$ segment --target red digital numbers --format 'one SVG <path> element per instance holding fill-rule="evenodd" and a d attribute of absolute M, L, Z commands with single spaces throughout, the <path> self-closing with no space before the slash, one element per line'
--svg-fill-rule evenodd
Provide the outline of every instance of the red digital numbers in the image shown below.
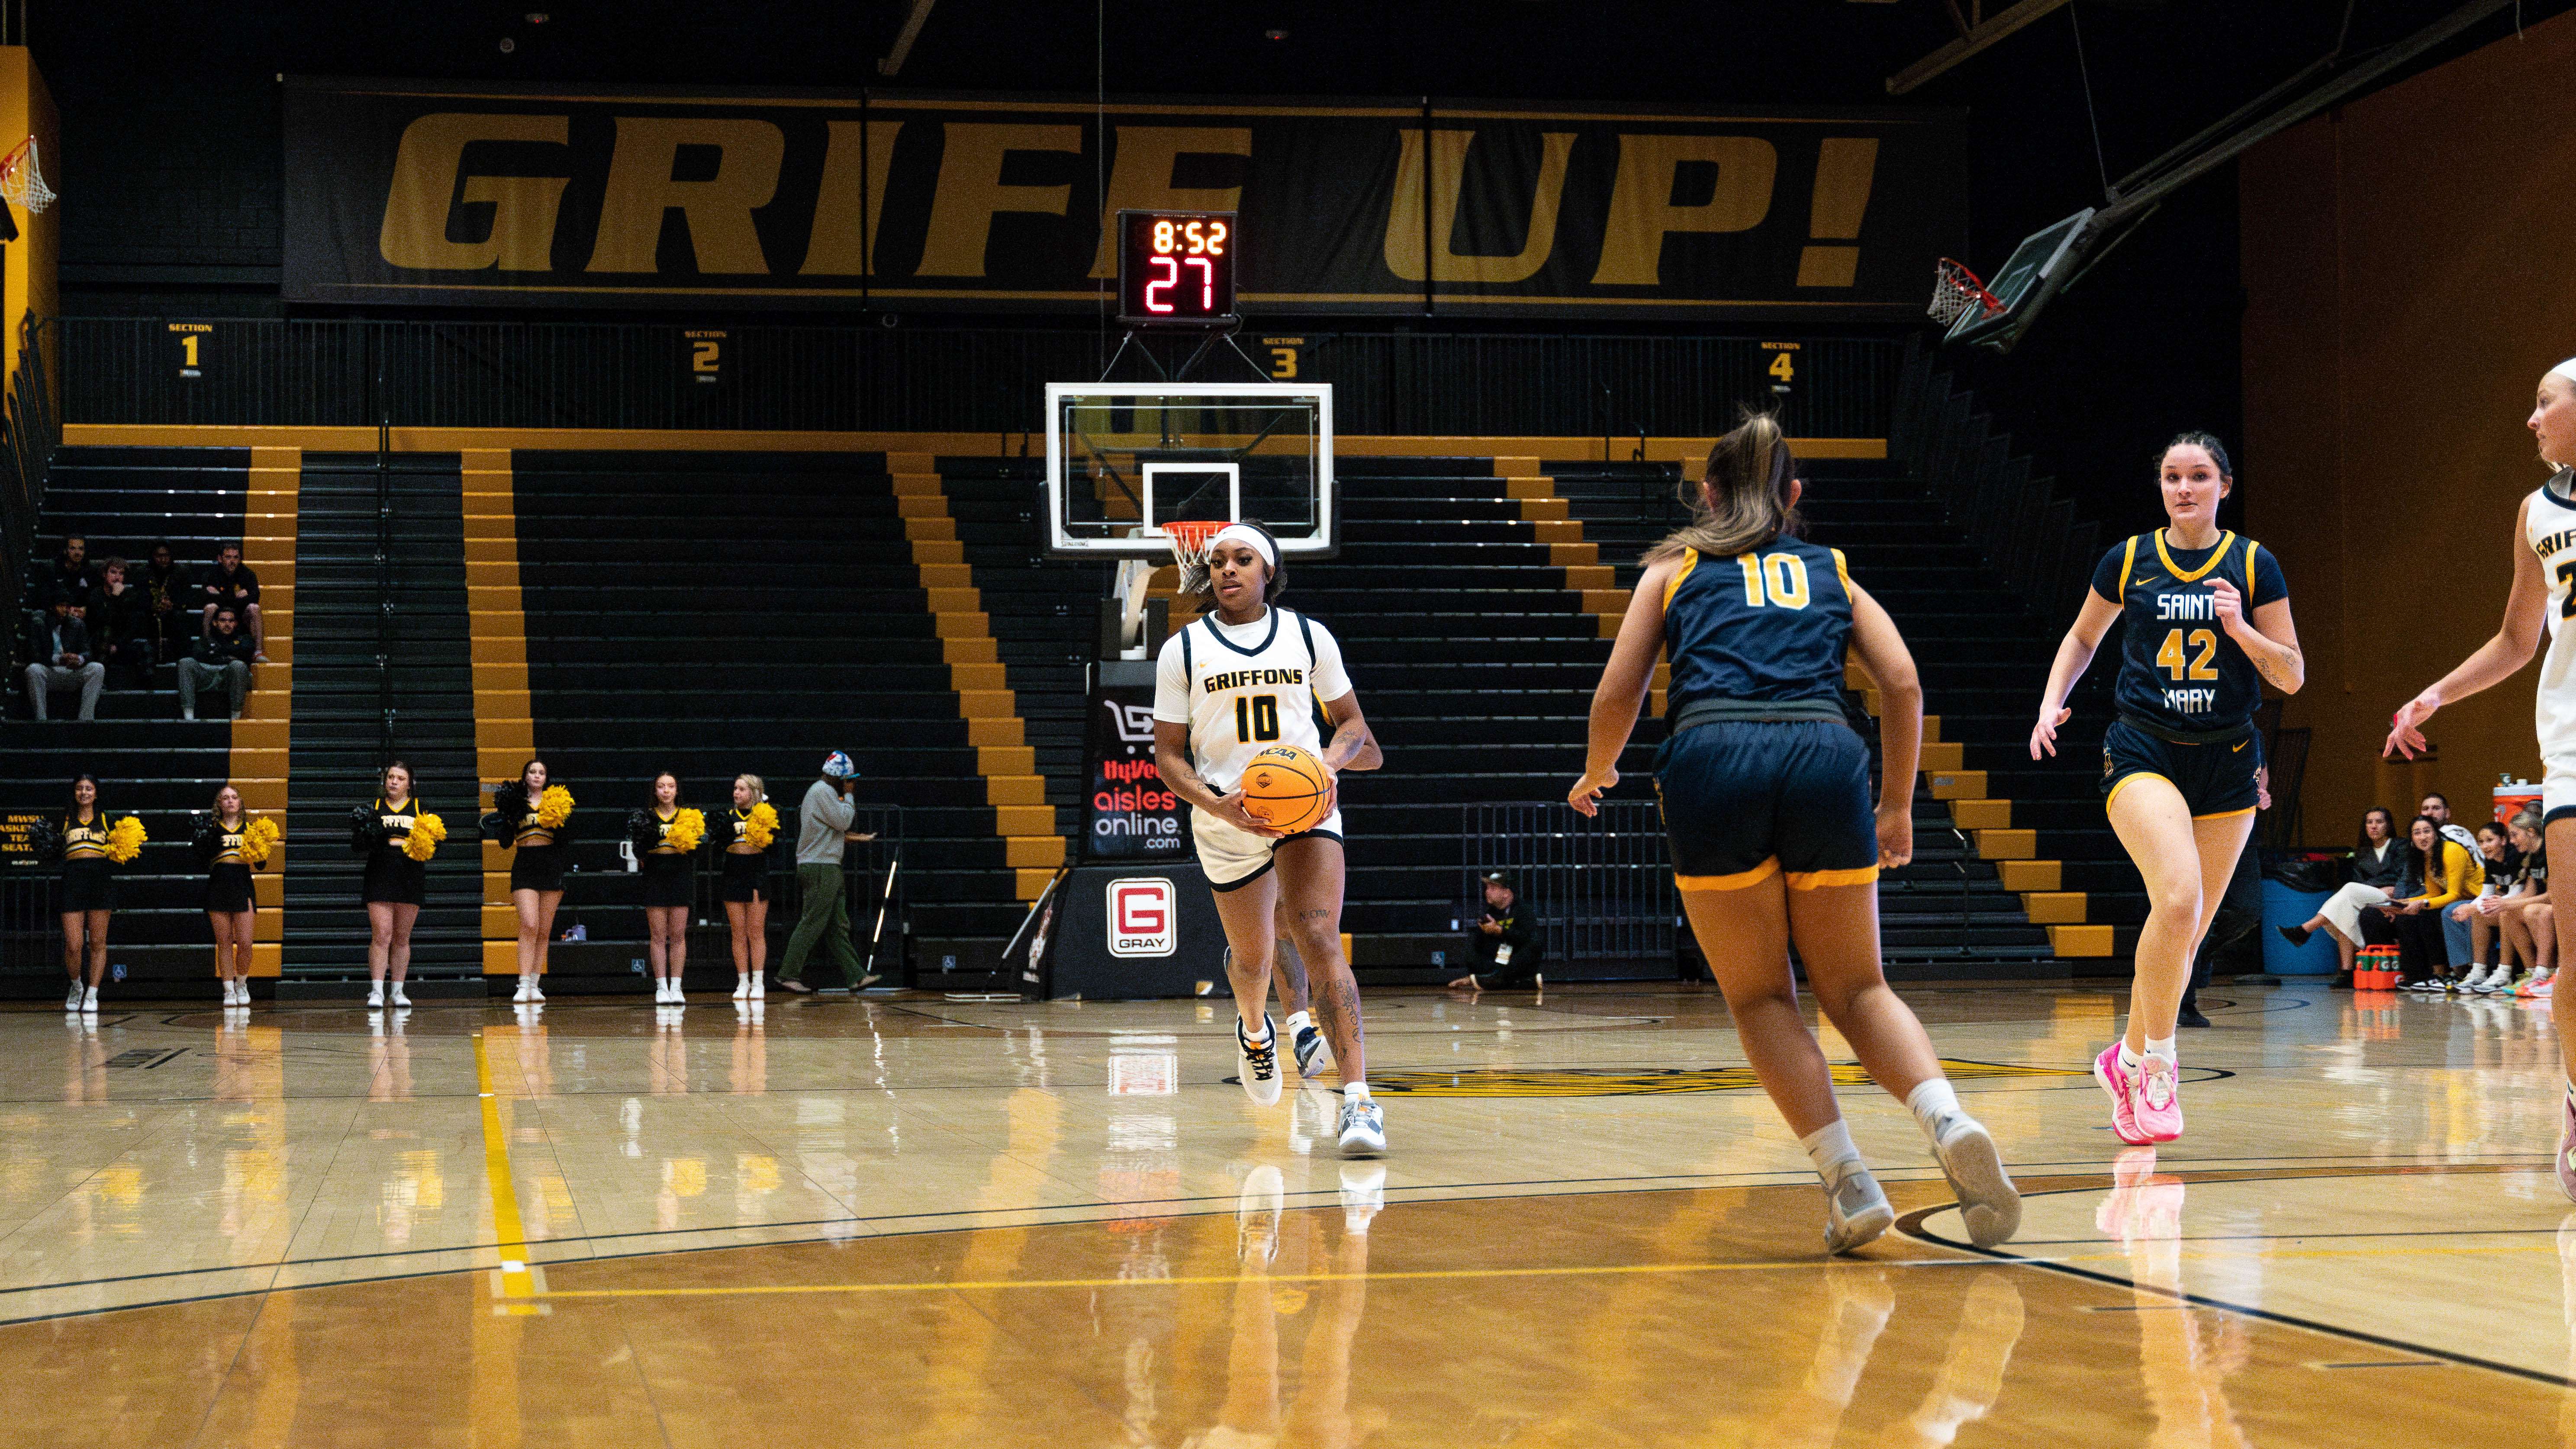
<path fill-rule="evenodd" d="M 1133 320 L 1165 319 L 1190 325 L 1228 321 L 1234 309 L 1233 218 L 1226 214 L 1168 215 L 1122 212 L 1125 237 L 1122 314 Z"/>

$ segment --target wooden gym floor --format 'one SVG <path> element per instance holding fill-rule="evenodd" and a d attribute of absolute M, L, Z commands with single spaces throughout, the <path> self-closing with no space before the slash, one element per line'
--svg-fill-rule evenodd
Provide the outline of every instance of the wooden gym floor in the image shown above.
<path fill-rule="evenodd" d="M 1236 1087 L 1222 1003 L 962 1004 L 927 998 L 511 1008 L 113 1008 L 90 1024 L 46 1009 L 0 1011 L 0 1365 L 16 1444 L 71 1445 L 1299 1445 L 2576 1444 L 2569 1321 L 2576 1318 L 2576 1216 L 2551 1179 L 2559 1074 L 2546 1012 L 2506 1002 L 2404 1001 L 2303 987 L 2238 991 L 2184 1042 L 2188 1136 L 2158 1152 L 2119 1149 L 2084 1065 L 2117 1021 L 2117 994 L 2058 986 L 1906 988 L 2032 1197 L 2020 1239 L 1992 1256 L 1966 1250 L 1910 1116 L 1860 1082 L 1844 1094 L 1855 1132 L 1907 1217 L 1862 1257 L 1820 1256 L 1821 1202 L 1802 1155 L 1746 1075 L 1722 1006 L 1706 988 L 1603 986 L 1475 1001 L 1386 992 L 1367 1006 L 1392 1151 L 1377 1164 L 1338 1160 L 1321 1092 L 1254 1109 Z"/>

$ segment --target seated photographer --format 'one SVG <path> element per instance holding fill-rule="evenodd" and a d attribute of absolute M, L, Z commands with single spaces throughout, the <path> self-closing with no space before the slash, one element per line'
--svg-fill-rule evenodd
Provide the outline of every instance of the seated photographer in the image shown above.
<path fill-rule="evenodd" d="M 1446 982 L 1447 989 L 1474 992 L 1489 988 L 1506 989 L 1528 986 L 1543 989 L 1544 981 L 1537 969 L 1543 947 L 1543 925 L 1532 908 L 1518 896 L 1511 873 L 1497 870 L 1482 877 L 1482 916 L 1468 934 L 1468 952 L 1474 967 L 1470 974 Z"/>

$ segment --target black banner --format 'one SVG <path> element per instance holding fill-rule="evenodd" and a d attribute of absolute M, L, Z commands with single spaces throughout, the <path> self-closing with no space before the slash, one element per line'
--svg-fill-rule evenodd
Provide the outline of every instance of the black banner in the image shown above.
<path fill-rule="evenodd" d="M 1155 761 L 1152 711 L 1153 685 L 1099 684 L 1092 691 L 1086 737 L 1088 792 L 1080 853 L 1092 860 L 1168 860 L 1189 858 L 1190 838 L 1184 804 L 1166 787 Z"/>
<path fill-rule="evenodd" d="M 1238 211 L 1245 314 L 1443 313 L 1455 316 L 1888 318 L 1920 308 L 1935 260 L 1964 240 L 1964 125 L 1948 110 L 1748 114 L 1472 104 L 1137 101 L 978 96 L 664 92 L 651 88 L 451 87 L 294 80 L 286 95 L 285 295 L 293 302 L 559 306 L 1094 310 L 1115 280 L 1111 221 L 1120 208 Z"/>

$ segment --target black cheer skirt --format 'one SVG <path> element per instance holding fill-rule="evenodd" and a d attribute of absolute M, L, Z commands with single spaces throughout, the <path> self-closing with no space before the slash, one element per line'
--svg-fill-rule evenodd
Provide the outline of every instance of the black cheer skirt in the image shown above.
<path fill-rule="evenodd" d="M 208 912 L 233 913 L 252 910 L 254 906 L 253 872 L 247 864 L 238 862 L 225 862 L 211 865 L 204 896 L 204 907 Z"/>
<path fill-rule="evenodd" d="M 646 853 L 640 857 L 640 873 L 642 877 L 642 904 L 649 908 L 687 907 L 693 904 L 691 859 L 686 855 Z"/>
<path fill-rule="evenodd" d="M 66 913 L 113 910 L 112 863 L 104 857 L 84 857 L 66 860 L 63 866 L 59 912 Z"/>
<path fill-rule="evenodd" d="M 510 889 L 558 892 L 563 890 L 566 867 L 565 848 L 560 845 L 532 845 L 519 846 L 514 850 L 510 875 Z"/>
<path fill-rule="evenodd" d="M 426 862 L 414 860 L 394 847 L 380 847 L 369 854 L 365 870 L 361 899 L 367 904 L 386 903 L 419 906 L 425 901 Z"/>
<path fill-rule="evenodd" d="M 724 854 L 721 881 L 721 899 L 728 902 L 749 902 L 769 899 L 767 859 L 765 852 L 756 854 Z"/>

